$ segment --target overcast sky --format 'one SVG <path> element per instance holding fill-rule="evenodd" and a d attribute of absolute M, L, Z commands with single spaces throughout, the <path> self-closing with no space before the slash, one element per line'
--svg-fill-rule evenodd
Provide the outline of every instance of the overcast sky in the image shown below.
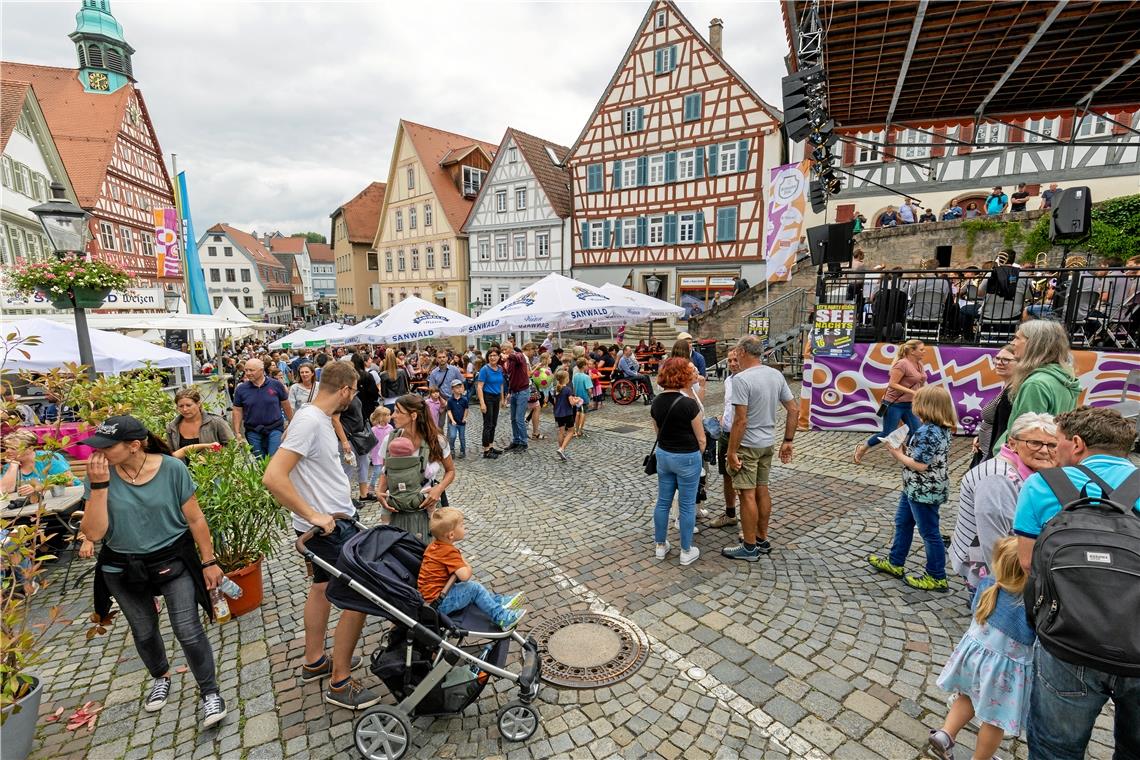
<path fill-rule="evenodd" d="M 498 144 L 508 125 L 566 145 L 575 139 L 619 61 L 647 7 L 647 2 L 499 3 L 386 0 L 382 2 L 221 2 L 158 0 L 113 3 L 111 8 L 136 52 L 132 62 L 167 159 L 176 152 L 179 169 L 187 172 L 195 227 L 199 236 L 211 224 L 223 220 L 245 230 L 329 231 L 329 213 L 372 181 L 385 181 L 397 123 L 402 118 Z M 779 81 L 787 48 L 778 2 L 680 2 L 679 7 L 703 35 L 711 17 L 723 18 L 726 60 L 769 102 L 779 107 Z M 49 3 L 0 1 L 0 52 L 4 60 L 72 67 L 78 65 L 69 39 L 80 0 Z"/>

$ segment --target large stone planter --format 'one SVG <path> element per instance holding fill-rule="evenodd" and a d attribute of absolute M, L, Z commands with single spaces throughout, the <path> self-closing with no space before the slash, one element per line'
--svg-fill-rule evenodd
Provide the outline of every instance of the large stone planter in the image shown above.
<path fill-rule="evenodd" d="M 36 733 L 36 728 L 42 692 L 42 682 L 36 678 L 31 691 L 14 705 L 7 707 L 3 710 L 3 724 L 0 728 L 0 760 L 25 760 L 31 752 Z"/>

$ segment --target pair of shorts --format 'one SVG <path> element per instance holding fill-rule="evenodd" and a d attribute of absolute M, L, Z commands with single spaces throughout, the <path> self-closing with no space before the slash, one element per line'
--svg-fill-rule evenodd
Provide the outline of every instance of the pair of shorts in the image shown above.
<path fill-rule="evenodd" d="M 717 465 L 718 473 L 722 476 L 728 476 L 727 467 L 727 453 L 729 442 L 729 434 L 722 434 L 717 441 Z"/>
<path fill-rule="evenodd" d="M 557 427 L 569 430 L 569 429 L 573 429 L 576 417 L 575 414 L 565 416 L 555 417 L 555 422 Z"/>
<path fill-rule="evenodd" d="M 347 541 L 360 531 L 351 520 L 337 519 L 336 528 L 331 534 L 323 535 L 319 533 L 306 542 L 305 546 L 315 555 L 323 561 L 335 567 L 340 556 L 342 548 Z M 314 584 L 326 583 L 331 580 L 332 576 L 317 564 L 313 563 L 312 568 L 312 580 Z M 297 531 L 298 536 L 304 535 L 304 531 Z"/>
<path fill-rule="evenodd" d="M 738 456 L 742 464 L 741 470 L 728 472 L 732 479 L 733 487 L 737 490 L 750 490 L 760 486 L 768 485 L 775 447 L 771 446 L 760 448 L 742 446 L 738 447 Z"/>

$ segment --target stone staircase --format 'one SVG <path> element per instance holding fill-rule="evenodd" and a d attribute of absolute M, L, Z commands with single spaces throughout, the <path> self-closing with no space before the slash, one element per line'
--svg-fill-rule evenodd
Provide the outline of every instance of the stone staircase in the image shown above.
<path fill-rule="evenodd" d="M 746 332 L 748 315 L 764 305 L 797 288 L 804 288 L 809 294 L 807 304 L 814 303 L 817 269 L 805 258 L 793 267 L 791 279 L 787 282 L 769 284 L 766 292 L 764 282 L 757 284 L 723 304 L 688 321 L 688 331 L 697 339 L 735 340 Z M 771 325 L 773 334 L 799 323 L 807 314 L 788 320 L 788 325 L 778 324 Z"/>
<path fill-rule="evenodd" d="M 675 342 L 677 336 L 684 328 L 680 328 L 668 319 L 659 319 L 652 322 L 652 341 L 659 341 L 668 346 Z M 650 338 L 650 322 L 626 326 L 625 342 L 635 344 L 644 339 L 648 342 Z"/>

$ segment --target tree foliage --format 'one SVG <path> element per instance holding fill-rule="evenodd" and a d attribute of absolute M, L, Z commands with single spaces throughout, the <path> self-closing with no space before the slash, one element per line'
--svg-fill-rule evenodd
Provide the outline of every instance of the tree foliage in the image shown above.
<path fill-rule="evenodd" d="M 1094 205 L 1092 211 L 1092 229 L 1088 238 L 1071 246 L 1069 252 L 1093 254 L 1103 258 L 1114 258 L 1127 259 L 1140 251 L 1140 195 L 1131 195 L 1110 199 Z M 1054 246 L 1049 240 L 1050 216 L 1046 213 L 1026 236 L 1027 244 L 1022 257 L 1030 260 L 1039 253 L 1048 251 Z"/>
<path fill-rule="evenodd" d="M 320 233 L 310 231 L 308 232 L 295 232 L 290 234 L 289 237 L 305 237 L 308 243 L 317 243 L 324 244 L 328 242 L 326 236 Z"/>

